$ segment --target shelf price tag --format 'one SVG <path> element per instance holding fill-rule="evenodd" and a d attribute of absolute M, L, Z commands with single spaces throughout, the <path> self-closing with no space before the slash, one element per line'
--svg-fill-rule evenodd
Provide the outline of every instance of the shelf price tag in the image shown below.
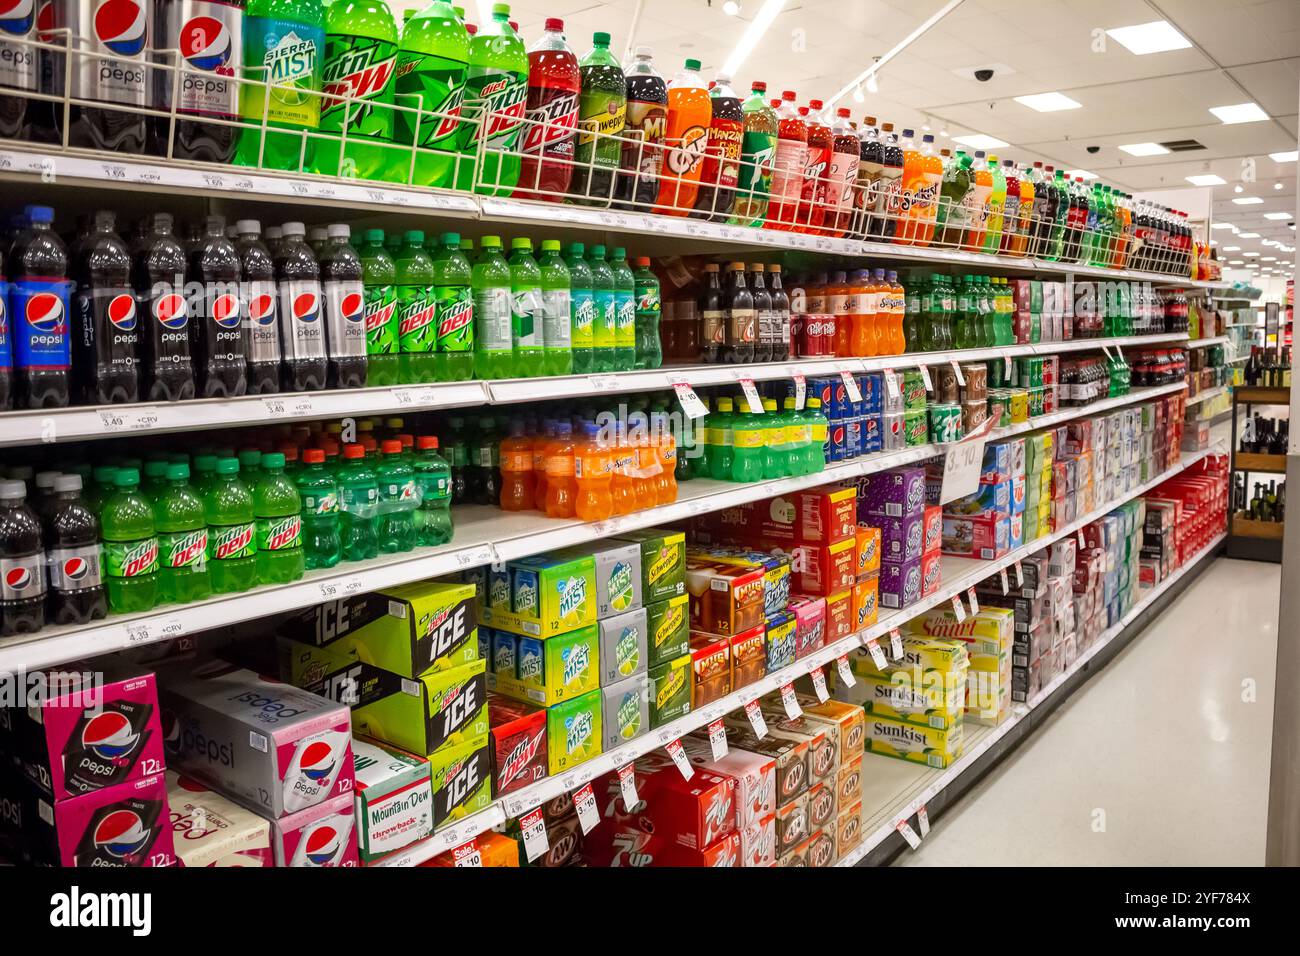
<path fill-rule="evenodd" d="M 886 391 L 890 398 L 897 399 L 901 396 L 900 388 L 893 368 L 885 367 L 882 371 Z"/>
<path fill-rule="evenodd" d="M 871 656 L 877 668 L 882 669 L 886 667 L 888 663 L 886 656 L 877 639 L 873 637 L 866 640 L 866 645 Z"/>
<path fill-rule="evenodd" d="M 549 846 L 542 809 L 538 807 L 524 815 L 519 821 L 527 859 L 532 862 L 547 852 Z"/>
<path fill-rule="evenodd" d="M 853 674 L 847 654 L 838 657 L 836 662 L 838 675 L 847 687 L 853 687 L 856 683 L 856 679 Z"/>
<path fill-rule="evenodd" d="M 850 402 L 858 403 L 862 401 L 861 393 L 857 381 L 849 371 L 841 371 L 839 374 L 844 385 Z"/>
<path fill-rule="evenodd" d="M 694 774 L 694 770 L 684 751 L 684 747 L 679 739 L 669 742 L 664 748 L 685 780 L 690 781 Z"/>
<path fill-rule="evenodd" d="M 708 729 L 709 738 L 713 759 L 720 760 L 727 755 L 729 749 L 723 720 L 720 718 L 710 723 Z"/>
<path fill-rule="evenodd" d="M 921 845 L 921 839 L 906 819 L 901 819 L 896 825 L 896 829 L 914 851 Z"/>
<path fill-rule="evenodd" d="M 796 719 L 802 715 L 802 710 L 796 698 L 792 682 L 788 682 L 780 688 L 781 700 L 788 717 L 791 719 Z"/>
<path fill-rule="evenodd" d="M 930 828 L 927 809 L 924 805 L 917 810 L 917 818 L 919 829 L 919 836 L 923 839 L 927 836 Z"/>
<path fill-rule="evenodd" d="M 966 384 L 960 363 L 955 359 L 951 359 L 950 364 L 956 377 L 959 387 L 965 388 Z"/>
<path fill-rule="evenodd" d="M 599 822 L 600 817 L 597 809 L 592 784 L 588 783 L 572 793 L 573 803 L 584 835 L 588 834 Z"/>
<path fill-rule="evenodd" d="M 762 414 L 764 411 L 762 403 L 755 385 L 753 379 L 749 378 L 740 378 L 739 382 L 751 412 L 755 414 Z"/>
<path fill-rule="evenodd" d="M 631 762 L 617 769 L 622 799 L 625 808 L 629 810 L 639 804 L 639 798 L 637 794 L 634 767 Z"/>
<path fill-rule="evenodd" d="M 1023 567 L 1021 559 L 1017 559 L 1014 563 L 1014 567 L 1016 576 L 1017 587 L 1023 587 L 1024 583 Z"/>
<path fill-rule="evenodd" d="M 973 494 L 978 487 L 986 441 L 994 419 L 989 418 L 965 438 L 948 446 L 945 454 L 939 504 L 945 504 L 955 499 Z"/>
<path fill-rule="evenodd" d="M 890 632 L 891 652 L 895 661 L 900 660 L 903 656 L 903 648 L 900 630 L 897 628 L 892 628 Z"/>
<path fill-rule="evenodd" d="M 1012 378 L 1012 361 L 1010 355 L 1004 355 L 1003 358 L 1004 365 L 1003 374 L 1003 382 L 1010 382 Z"/>
<path fill-rule="evenodd" d="M 453 862 L 454 867 L 482 867 L 482 858 L 476 839 L 471 839 L 470 841 L 452 850 Z"/>
<path fill-rule="evenodd" d="M 958 622 L 964 621 L 966 617 L 965 609 L 961 600 L 960 594 L 957 594 L 952 597 L 952 608 Z"/>
<path fill-rule="evenodd" d="M 930 374 L 926 365 L 922 364 L 917 366 L 927 392 L 933 392 L 934 388 Z"/>
<path fill-rule="evenodd" d="M 979 613 L 980 607 L 974 586 L 967 588 L 967 599 L 969 606 L 971 615 Z"/>
<path fill-rule="evenodd" d="M 673 387 L 684 413 L 691 419 L 704 418 L 708 411 L 690 384 L 686 382 L 674 382 Z"/>
<path fill-rule="evenodd" d="M 594 390 L 602 392 L 613 391 L 618 390 L 619 384 L 619 380 L 617 376 L 611 375 L 602 375 L 600 376 L 589 376 L 589 383 Z"/>
<path fill-rule="evenodd" d="M 793 378 L 795 385 L 796 410 L 803 410 L 805 406 L 807 389 L 806 382 L 806 377 L 801 373 L 794 373 Z"/>
<path fill-rule="evenodd" d="M 810 676 L 814 689 L 816 695 L 821 703 L 826 703 L 829 699 L 829 693 L 824 673 L 820 667 L 816 667 L 810 672 Z"/>
<path fill-rule="evenodd" d="M 1083 529 L 1081 526 L 1076 532 L 1077 542 L 1080 549 L 1086 549 L 1086 543 Z"/>
<path fill-rule="evenodd" d="M 750 722 L 756 737 L 760 739 L 764 738 L 768 731 L 766 723 L 757 700 L 752 700 L 743 707 Z"/>
<path fill-rule="evenodd" d="M 1002 593 L 1005 597 L 1009 592 L 1009 584 L 1007 571 L 1005 567 L 999 570 Z"/>

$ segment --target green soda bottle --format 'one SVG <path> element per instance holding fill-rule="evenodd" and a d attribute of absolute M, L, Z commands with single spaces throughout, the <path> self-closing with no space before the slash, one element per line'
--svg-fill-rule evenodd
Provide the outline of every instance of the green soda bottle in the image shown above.
<path fill-rule="evenodd" d="M 217 459 L 215 472 L 204 497 L 205 516 L 209 529 L 209 567 L 213 590 L 217 593 L 228 593 L 245 591 L 258 583 L 255 559 L 256 536 L 252 495 L 248 487 L 240 478 L 240 462 L 231 456 Z"/>
<path fill-rule="evenodd" d="M 584 374 L 594 371 L 594 333 L 596 314 L 592 272 L 584 258 L 584 243 L 570 243 L 565 259 L 570 275 L 571 335 L 573 354 L 573 373 Z"/>
<path fill-rule="evenodd" d="M 367 229 L 363 236 L 363 243 L 358 252 L 362 262 L 364 291 L 364 319 L 366 334 L 367 370 L 367 385 L 390 386 L 399 383 L 400 321 L 397 306 L 397 265 L 384 247 L 385 235 L 381 229 Z"/>
<path fill-rule="evenodd" d="M 439 251 L 433 261 L 434 296 L 437 308 L 436 331 L 435 377 L 439 381 L 465 381 L 474 377 L 474 335 L 472 283 L 472 268 L 467 257 L 460 250 L 460 235 L 449 231 L 441 235 Z"/>
<path fill-rule="evenodd" d="M 700 419 L 692 420 L 689 431 L 684 430 L 678 442 L 677 457 L 677 475 L 679 480 L 691 480 L 697 478 L 708 478 L 711 474 L 710 458 L 712 451 L 709 442 L 710 431 L 708 425 L 711 408 L 711 401 L 708 396 L 698 396 L 706 411 L 706 415 Z"/>
<path fill-rule="evenodd" d="M 764 414 L 762 418 L 765 428 L 763 455 L 763 479 L 783 478 L 786 474 L 786 438 L 785 419 L 778 413 L 775 399 L 765 398 L 763 402 Z"/>
<path fill-rule="evenodd" d="M 662 351 L 659 326 L 661 309 L 659 280 L 650 267 L 650 259 L 646 257 L 637 257 L 634 275 L 635 291 L 635 369 L 659 369 L 662 364 Z"/>
<path fill-rule="evenodd" d="M 262 454 L 258 449 L 244 448 L 239 451 L 238 457 L 240 472 L 246 482 L 255 482 L 259 470 Z"/>
<path fill-rule="evenodd" d="M 473 309 L 475 330 L 474 337 L 475 377 L 481 379 L 499 379 L 512 377 L 514 372 L 512 321 L 511 268 L 503 257 L 500 236 L 484 236 L 480 242 L 480 255 L 472 268 Z"/>
<path fill-rule="evenodd" d="M 539 261 L 543 315 L 543 336 L 544 348 L 542 371 L 546 375 L 568 375 L 574 371 L 574 358 L 572 338 L 572 307 L 570 286 L 571 280 L 570 270 L 560 255 L 560 241 L 553 239 L 542 241 L 542 255 Z"/>
<path fill-rule="evenodd" d="M 432 0 L 429 4 L 404 23 L 395 82 L 395 100 L 399 106 L 418 107 L 421 113 L 400 109 L 395 119 L 395 137 L 398 142 L 416 146 L 411 184 L 443 188 L 452 186 L 458 152 L 459 117 L 469 60 L 469 36 L 464 21 L 445 0 Z M 399 180 L 407 183 L 407 157 L 403 154 Z"/>
<path fill-rule="evenodd" d="M 139 490 L 139 473 L 135 469 L 122 468 L 114 476 L 114 491 L 105 502 L 100 517 L 104 549 L 107 594 L 110 610 L 115 613 L 130 613 L 150 610 L 159 603 L 159 547 L 151 502 Z"/>
<path fill-rule="evenodd" d="M 805 412 L 810 427 L 809 442 L 806 452 L 804 474 L 815 474 L 824 470 L 825 465 L 828 422 L 821 408 L 820 398 L 807 398 Z"/>
<path fill-rule="evenodd" d="M 416 528 L 415 511 L 420 505 L 413 468 L 402 460 L 401 441 L 389 439 L 383 442 L 381 447 L 382 457 L 375 471 L 378 489 L 378 513 L 377 534 L 379 549 L 382 553 L 396 553 L 410 551 L 416 544 Z"/>
<path fill-rule="evenodd" d="M 83 494 L 84 503 L 95 514 L 100 514 L 104 502 L 113 491 L 113 483 L 115 474 L 118 469 L 112 465 L 97 465 L 92 472 L 92 483 Z"/>
<path fill-rule="evenodd" d="M 606 251 L 604 245 L 593 245 L 586 259 L 591 270 L 594 301 L 593 338 L 593 372 L 610 372 L 616 369 L 615 356 L 617 317 L 617 303 L 614 274 L 605 257 Z"/>
<path fill-rule="evenodd" d="M 732 424 L 733 446 L 733 463 L 731 479 L 738 482 L 753 482 L 764 479 L 764 454 L 766 431 L 762 417 L 747 410 L 743 402 Z"/>
<path fill-rule="evenodd" d="M 403 244 L 396 256 L 396 287 L 399 322 L 400 350 L 399 376 L 402 382 L 409 384 L 435 381 L 435 354 L 437 334 L 437 304 L 435 296 L 433 263 L 423 249 L 425 234 L 419 230 L 409 230 L 404 235 Z"/>
<path fill-rule="evenodd" d="M 806 456 L 811 430 L 806 419 L 796 408 L 796 398 L 788 395 L 783 401 L 783 414 L 786 424 L 785 432 L 786 442 L 786 474 L 791 477 L 806 474 Z"/>
<path fill-rule="evenodd" d="M 256 530 L 256 565 L 258 581 L 263 584 L 292 582 L 302 578 L 305 564 L 302 543 L 302 502 L 294 483 L 284 475 L 284 456 L 275 452 L 263 456 L 260 474 L 253 490 L 253 499 Z"/>
<path fill-rule="evenodd" d="M 342 559 L 342 548 L 340 531 L 338 487 L 336 477 L 326 469 L 323 449 L 309 448 L 303 454 L 304 463 L 294 479 L 302 504 L 302 546 L 305 569 L 332 568 Z"/>
<path fill-rule="evenodd" d="M 159 586 L 162 603 L 187 603 L 212 596 L 212 586 L 207 554 L 209 535 L 203 500 L 189 482 L 189 465 L 176 463 L 168 466 L 163 487 L 153 507 L 160 557 Z"/>
<path fill-rule="evenodd" d="M 593 35 L 593 48 L 580 62 L 579 132 L 575 144 L 572 193 L 590 198 L 582 201 L 591 205 L 608 205 L 613 194 L 615 170 L 619 168 L 623 146 L 619 138 L 623 134 L 626 122 L 627 94 L 625 76 L 617 58 L 609 49 L 611 38 L 610 33 L 598 32 Z"/>
<path fill-rule="evenodd" d="M 166 473 L 169 463 L 167 459 L 155 457 L 150 459 L 145 463 L 143 480 L 140 484 L 140 492 L 151 500 L 155 500 L 166 483 Z"/>
<path fill-rule="evenodd" d="M 924 334 L 925 324 L 923 313 L 923 302 L 928 306 L 929 298 L 929 279 L 920 273 L 913 273 L 906 286 L 904 300 L 905 308 L 903 328 L 907 352 L 930 351 L 929 337 Z"/>
<path fill-rule="evenodd" d="M 541 287 L 541 272 L 532 255 L 532 241 L 527 238 L 514 238 L 512 242 L 509 263 L 511 282 L 511 331 L 514 354 L 514 377 L 534 377 L 541 373 L 544 349 L 543 330 L 544 314 Z"/>
<path fill-rule="evenodd" d="M 337 473 L 339 489 L 343 557 L 347 560 L 361 560 L 375 557 L 379 553 L 375 527 L 378 501 L 378 489 L 375 474 L 365 459 L 365 450 L 361 444 L 351 443 L 343 448 L 343 461 Z"/>
<path fill-rule="evenodd" d="M 416 543 L 420 546 L 434 546 L 448 543 L 452 539 L 453 529 L 450 505 L 452 491 L 451 470 L 449 464 L 438 452 L 438 437 L 433 435 L 423 435 L 416 438 L 416 455 L 413 466 L 416 482 L 419 490 L 420 506 L 415 513 L 416 525 Z"/>
<path fill-rule="evenodd" d="M 627 260 L 625 248 L 615 246 L 610 264 L 613 276 L 616 312 L 615 317 L 614 368 L 619 371 L 628 371 L 636 367 L 636 307 L 637 303 L 635 278 Z"/>
<path fill-rule="evenodd" d="M 525 112 L 529 71 L 528 57 L 524 44 L 510 23 L 510 6 L 504 2 L 492 5 L 491 20 L 481 24 L 469 42 L 469 60 L 458 140 L 462 154 L 456 177 L 456 189 L 506 197 L 512 193 L 519 177 L 521 165 L 519 146 Z M 474 163 L 481 154 L 482 166 L 474 176 Z"/>
<path fill-rule="evenodd" d="M 717 399 L 717 410 L 706 418 L 708 430 L 707 438 L 708 450 L 709 477 L 715 480 L 732 480 L 734 455 L 733 446 L 733 422 L 736 418 L 733 399 L 725 396 Z"/>

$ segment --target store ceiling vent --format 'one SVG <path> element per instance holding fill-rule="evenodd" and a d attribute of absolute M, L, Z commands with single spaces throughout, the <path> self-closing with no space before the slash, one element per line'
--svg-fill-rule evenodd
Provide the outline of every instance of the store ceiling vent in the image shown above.
<path fill-rule="evenodd" d="M 1201 143 L 1193 139 L 1182 139 L 1184 140 L 1167 141 L 1159 144 L 1172 152 L 1181 152 L 1201 150 L 1207 148 Z"/>

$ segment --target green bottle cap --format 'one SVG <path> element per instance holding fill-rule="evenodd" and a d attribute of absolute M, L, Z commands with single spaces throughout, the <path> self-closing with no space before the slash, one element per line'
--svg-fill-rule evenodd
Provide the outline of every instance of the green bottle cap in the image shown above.
<path fill-rule="evenodd" d="M 458 247 L 460 244 L 460 234 L 453 232 L 445 232 L 440 238 L 442 245 L 448 247 Z"/>
<path fill-rule="evenodd" d="M 168 466 L 166 473 L 167 480 L 188 480 L 190 473 L 189 465 L 182 463 L 173 463 Z"/>
<path fill-rule="evenodd" d="M 569 246 L 569 251 L 571 255 L 575 255 L 581 257 L 585 251 L 585 245 L 580 242 L 572 242 Z"/>
<path fill-rule="evenodd" d="M 263 469 L 282 469 L 285 464 L 285 457 L 283 453 L 278 452 L 266 453 L 261 457 L 260 464 Z"/>
<path fill-rule="evenodd" d="M 492 14 L 495 19 L 504 19 L 509 17 L 510 13 L 510 8 L 508 4 L 504 3 L 495 3 L 492 8 Z"/>
<path fill-rule="evenodd" d="M 685 60 L 685 69 L 690 71 L 697 72 L 701 69 L 701 62 L 697 59 L 689 58 Z"/>
<path fill-rule="evenodd" d="M 541 248 L 544 252 L 558 252 L 560 249 L 560 244 L 559 240 L 553 239 L 547 239 L 542 241 Z"/>
<path fill-rule="evenodd" d="M 403 235 L 407 244 L 422 245 L 425 240 L 425 233 L 421 230 L 409 230 Z"/>
<path fill-rule="evenodd" d="M 165 477 L 169 463 L 165 460 L 154 459 L 146 463 L 144 471 L 146 477 L 152 479 Z"/>
<path fill-rule="evenodd" d="M 238 458 L 229 457 L 219 459 L 216 466 L 216 472 L 220 475 L 237 475 L 240 470 L 240 464 Z"/>
<path fill-rule="evenodd" d="M 484 249 L 501 249 L 501 240 L 499 236 L 483 236 L 480 241 L 480 247 Z"/>
<path fill-rule="evenodd" d="M 593 35 L 593 44 L 600 47 L 608 47 L 611 42 L 611 34 L 607 32 L 595 32 Z"/>
<path fill-rule="evenodd" d="M 262 452 L 250 449 L 240 451 L 238 455 L 238 461 L 242 467 L 257 467 L 262 458 Z"/>
<path fill-rule="evenodd" d="M 531 251 L 532 247 L 531 239 L 527 238 L 514 238 L 511 242 L 511 249 L 521 249 Z"/>
<path fill-rule="evenodd" d="M 606 249 L 604 245 L 598 245 L 591 246 L 590 255 L 594 258 L 603 259 L 606 254 Z"/>
<path fill-rule="evenodd" d="M 210 472 L 215 471 L 217 463 L 217 456 L 208 454 L 202 455 L 196 457 L 194 463 L 195 470 L 201 472 Z"/>
<path fill-rule="evenodd" d="M 138 487 L 140 480 L 139 472 L 133 468 L 123 468 L 116 471 L 113 478 L 113 482 L 114 486 L 119 488 Z"/>
<path fill-rule="evenodd" d="M 612 257 L 614 260 L 626 258 L 626 251 L 624 247 L 614 247 Z"/>
<path fill-rule="evenodd" d="M 382 244 L 386 235 L 382 229 L 367 229 L 364 234 L 365 242 Z"/>
<path fill-rule="evenodd" d="M 108 465 L 95 466 L 93 473 L 94 482 L 101 484 L 111 484 L 118 469 L 114 466 Z"/>

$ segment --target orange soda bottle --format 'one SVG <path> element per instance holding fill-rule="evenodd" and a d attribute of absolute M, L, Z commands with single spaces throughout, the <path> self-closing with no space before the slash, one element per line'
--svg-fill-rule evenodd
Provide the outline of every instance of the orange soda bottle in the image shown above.
<path fill-rule="evenodd" d="M 926 133 L 922 138 L 922 145 L 920 151 L 921 185 L 916 197 L 918 231 L 915 237 L 916 245 L 929 246 L 933 240 L 938 209 L 938 201 L 943 175 L 943 159 L 933 150 L 934 136 Z"/>
<path fill-rule="evenodd" d="M 652 412 L 652 424 L 651 439 L 657 450 L 661 472 L 656 478 L 656 505 L 664 505 L 673 503 L 677 500 L 678 488 L 676 477 L 676 461 L 677 451 L 674 437 L 669 426 L 669 418 L 667 412 Z"/>
<path fill-rule="evenodd" d="M 896 241 L 901 244 L 915 244 L 920 237 L 920 224 L 924 217 L 920 209 L 921 197 L 925 183 L 925 174 L 923 158 L 914 140 L 914 130 L 904 128 L 900 145 L 903 152 L 903 171 L 901 179 L 901 200 L 900 217 L 897 228 Z"/>
<path fill-rule="evenodd" d="M 584 522 L 607 520 L 613 513 L 612 485 L 613 454 L 600 438 L 598 426 L 590 422 L 584 424 L 582 438 L 574 447 L 574 477 L 576 489 L 574 515 Z"/>
<path fill-rule="evenodd" d="M 1033 210 L 1036 197 L 1035 186 L 1027 166 L 1020 171 L 1019 180 L 1020 199 L 1019 208 L 1019 217 L 1020 221 L 1012 247 L 1013 254 L 1019 256 L 1027 255 L 1030 235 L 1035 226 L 1033 219 Z"/>
<path fill-rule="evenodd" d="M 699 73 L 701 65 L 697 59 L 686 59 L 683 70 L 675 76 L 668 89 L 668 113 L 664 162 L 655 212 L 675 216 L 686 216 L 694 209 L 708 143 L 708 136 L 712 118 L 712 101 Z"/>
<path fill-rule="evenodd" d="M 636 447 L 627 440 L 626 432 L 622 428 L 616 445 L 612 450 L 612 475 L 611 479 L 612 513 L 616 515 L 630 514 L 637 509 L 635 497 L 634 474 L 638 460 Z"/>
<path fill-rule="evenodd" d="M 558 421 L 555 427 L 555 437 L 547 446 L 546 472 L 547 476 L 545 510 L 548 517 L 563 518 L 574 518 L 576 493 L 574 445 L 571 424 L 566 421 Z"/>
<path fill-rule="evenodd" d="M 874 314 L 873 288 L 869 270 L 855 270 L 849 279 L 848 310 L 851 325 L 850 342 L 850 355 L 857 357 L 869 357 L 875 355 Z"/>
<path fill-rule="evenodd" d="M 848 304 L 849 288 L 845 271 L 832 272 L 830 281 L 826 287 L 826 295 L 827 311 L 835 317 L 834 354 L 838 357 L 848 357 L 852 355 L 851 346 L 851 336 L 852 324 Z"/>
<path fill-rule="evenodd" d="M 637 466 L 634 476 L 633 487 L 635 510 L 640 511 L 655 507 L 658 498 L 657 481 L 661 469 L 658 449 L 651 440 L 649 416 L 643 411 L 636 411 L 629 416 L 629 426 L 635 437 L 636 457 Z"/>
<path fill-rule="evenodd" d="M 533 496 L 535 509 L 545 511 L 547 481 L 546 472 L 547 454 L 550 443 L 554 440 L 555 434 L 554 421 L 546 419 L 543 424 L 541 432 L 534 435 L 532 446 L 533 452 L 533 465 L 532 472 L 534 484 Z"/>
<path fill-rule="evenodd" d="M 895 271 L 891 271 L 886 274 L 886 281 L 888 285 L 887 333 L 885 354 L 900 355 L 906 351 L 906 343 L 903 328 L 905 312 L 905 291 Z"/>
<path fill-rule="evenodd" d="M 532 440 L 524 434 L 524 422 L 515 420 L 511 425 L 510 435 L 501 442 L 499 447 L 501 478 L 500 507 L 506 511 L 520 511 L 532 509 L 534 501 L 534 491 L 532 474 L 533 462 Z"/>
<path fill-rule="evenodd" d="M 973 192 L 972 218 L 966 231 L 963 248 L 970 251 L 979 251 L 983 246 L 990 213 L 990 200 L 992 195 L 994 180 L 983 151 L 976 151 L 972 168 L 973 176 Z"/>
<path fill-rule="evenodd" d="M 868 319 L 868 336 L 875 356 L 888 354 L 888 308 L 889 286 L 885 279 L 885 269 L 877 268 L 872 272 L 867 313 Z"/>

